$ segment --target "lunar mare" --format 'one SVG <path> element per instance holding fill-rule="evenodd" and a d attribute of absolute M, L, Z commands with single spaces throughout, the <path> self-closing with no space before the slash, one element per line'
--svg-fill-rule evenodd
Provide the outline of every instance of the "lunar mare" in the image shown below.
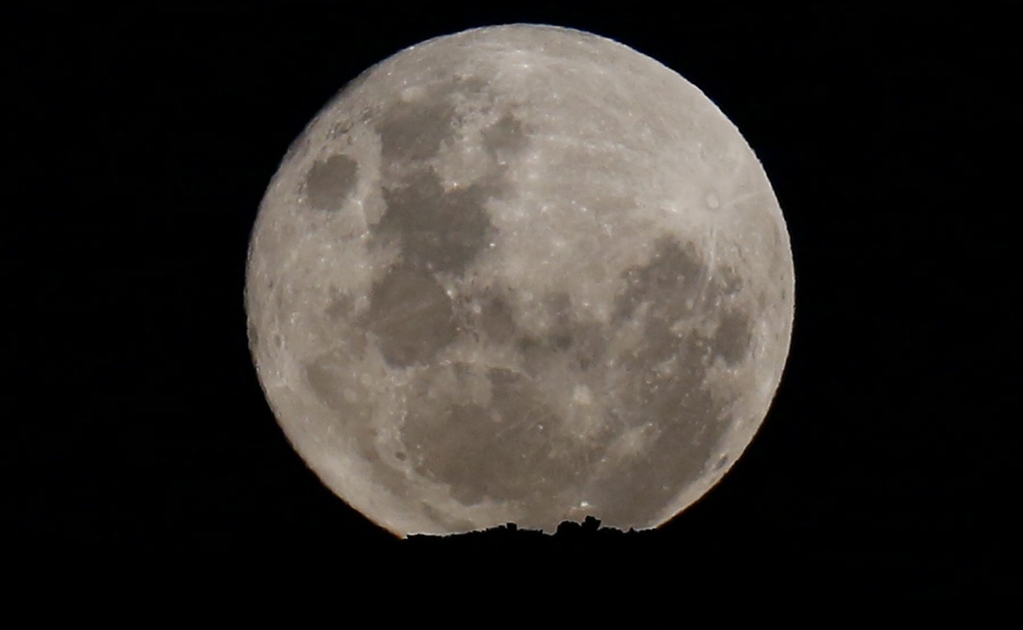
<path fill-rule="evenodd" d="M 251 351 L 265 395 L 291 444 L 330 489 L 373 521 L 396 534 L 461 532 L 510 522 L 551 532 L 562 520 L 596 516 L 609 526 L 648 528 L 664 523 L 704 494 L 740 456 L 767 413 L 787 357 L 793 317 L 794 279 L 789 240 L 781 210 L 761 165 L 734 125 L 697 88 L 661 64 L 609 39 L 559 27 L 516 25 L 472 30 L 415 45 L 373 67 L 339 93 L 313 120 L 289 150 L 264 197 L 251 239 L 245 294 Z"/>

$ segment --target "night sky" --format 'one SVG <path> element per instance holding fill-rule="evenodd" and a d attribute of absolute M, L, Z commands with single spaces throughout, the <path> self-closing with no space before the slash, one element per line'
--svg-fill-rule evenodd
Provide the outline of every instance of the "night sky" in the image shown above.
<path fill-rule="evenodd" d="M 291 141 L 334 94 L 361 71 L 408 45 L 470 27 L 513 22 L 547 23 L 587 30 L 618 40 L 674 69 L 704 91 L 741 130 L 770 177 L 790 231 L 796 274 L 795 331 L 785 375 L 767 419 L 745 455 L 718 486 L 684 514 L 641 542 L 618 541 L 614 552 L 635 571 L 657 564 L 780 586 L 780 575 L 823 588 L 843 584 L 897 597 L 970 596 L 1007 587 L 1010 517 L 1020 492 L 1008 482 L 1020 449 L 1008 434 L 1016 416 L 1015 298 L 1020 286 L 1009 266 L 1010 221 L 1019 208 L 1017 152 L 1004 131 L 1019 109 L 1009 94 L 1020 78 L 1003 28 L 1009 11 L 860 9 L 750 10 L 727 4 L 640 10 L 631 6 L 543 9 L 527 3 L 502 11 L 446 2 L 410 13 L 385 4 L 359 12 L 268 3 L 193 9 L 144 2 L 145 10 L 2 9 L 4 100 L 15 112 L 6 118 L 7 158 L 3 243 L 7 292 L 7 434 L 0 442 L 5 492 L 0 512 L 10 559 L 49 557 L 58 564 L 83 554 L 159 562 L 186 556 L 196 563 L 255 553 L 330 561 L 430 553 L 381 531 L 329 492 L 289 446 L 262 394 L 247 347 L 242 295 L 248 239 L 262 194 Z M 471 552 L 497 556 L 543 544 L 496 536 Z M 573 553 L 602 558 L 605 542 L 575 544 Z M 451 558 L 470 552 L 452 541 L 436 554 Z"/>

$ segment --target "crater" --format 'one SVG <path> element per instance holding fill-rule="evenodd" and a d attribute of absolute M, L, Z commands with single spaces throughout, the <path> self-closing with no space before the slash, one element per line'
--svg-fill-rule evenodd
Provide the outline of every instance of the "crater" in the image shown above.
<path fill-rule="evenodd" d="M 371 291 L 370 306 L 361 324 L 378 336 L 380 349 L 386 361 L 393 367 L 404 367 L 429 361 L 442 349 L 455 340 L 458 332 L 452 301 L 433 274 L 419 267 L 406 263 L 391 270 Z"/>
<path fill-rule="evenodd" d="M 410 182 L 399 188 L 384 191 L 386 209 L 374 232 L 380 238 L 398 240 L 404 259 L 432 270 L 456 273 L 462 273 L 473 260 L 489 243 L 489 233 L 493 228 L 484 205 L 491 192 L 484 186 L 475 185 L 460 189 L 445 191 L 433 170 L 423 169 L 414 173 Z"/>
<path fill-rule="evenodd" d="M 305 188 L 309 205 L 316 210 L 327 211 L 336 211 L 343 207 L 356 183 L 357 179 L 357 163 L 352 159 L 342 155 L 335 155 L 322 162 L 316 162 L 310 169 L 305 180 Z"/>

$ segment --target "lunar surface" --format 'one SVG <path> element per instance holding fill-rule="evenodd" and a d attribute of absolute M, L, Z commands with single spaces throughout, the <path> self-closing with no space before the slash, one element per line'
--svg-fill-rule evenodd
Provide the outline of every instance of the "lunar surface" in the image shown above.
<path fill-rule="evenodd" d="M 654 528 L 670 519 L 708 491 L 739 457 L 763 421 L 783 373 L 793 320 L 794 276 L 787 227 L 765 172 L 738 130 L 704 94 L 669 68 L 627 47 L 596 35 L 556 27 L 517 25 L 472 30 L 412 46 L 370 69 L 340 92 L 314 119 L 289 150 L 265 194 L 251 239 L 245 295 L 252 355 L 267 399 L 292 446 L 330 489 L 371 520 L 395 534 L 464 532 L 512 522 L 552 532 L 560 522 L 594 516 L 613 528 Z"/>

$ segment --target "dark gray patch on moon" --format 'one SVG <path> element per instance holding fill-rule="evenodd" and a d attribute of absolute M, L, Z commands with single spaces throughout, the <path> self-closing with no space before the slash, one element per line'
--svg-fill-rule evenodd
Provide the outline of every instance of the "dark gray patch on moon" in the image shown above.
<path fill-rule="evenodd" d="M 385 240 L 396 239 L 405 262 L 434 270 L 460 274 L 487 245 L 489 231 L 493 229 L 488 215 L 483 205 L 492 192 L 485 187 L 476 185 L 445 192 L 433 170 L 424 169 L 416 172 L 410 181 L 400 187 L 384 190 L 384 198 L 387 206 L 384 214 L 374 231 L 374 235 Z"/>
<path fill-rule="evenodd" d="M 653 321 L 648 324 L 645 346 L 637 354 L 624 356 L 628 370 L 636 376 L 624 386 L 620 418 L 628 427 L 638 427 L 650 422 L 653 437 L 636 456 L 626 458 L 614 466 L 614 475 L 597 479 L 588 500 L 609 521 L 640 526 L 653 522 L 682 488 L 699 479 L 726 427 L 717 420 L 723 409 L 703 386 L 705 376 L 696 335 L 679 338 L 668 331 L 666 326 Z M 661 372 L 656 368 L 674 359 L 674 372 Z"/>
<path fill-rule="evenodd" d="M 445 141 L 455 141 L 456 111 L 444 93 L 435 92 L 420 101 L 396 103 L 376 126 L 382 138 L 384 163 L 401 164 L 405 170 L 392 177 L 386 177 L 383 192 L 386 209 L 373 235 L 382 239 L 396 239 L 405 260 L 433 270 L 461 274 L 490 241 L 493 228 L 485 204 L 489 199 L 500 197 L 505 191 L 503 162 L 526 150 L 528 139 L 519 120 L 507 113 L 482 133 L 485 147 L 495 162 L 479 180 L 468 186 L 446 190 L 437 174 L 426 160 L 435 156 Z M 482 86 L 467 80 L 447 89 L 481 90 Z"/>
<path fill-rule="evenodd" d="M 520 154 L 527 148 L 529 143 L 522 122 L 510 114 L 505 114 L 493 125 L 482 132 L 484 145 L 493 159 L 498 163 L 505 162 Z"/>
<path fill-rule="evenodd" d="M 664 236 L 657 239 L 652 260 L 643 265 L 628 269 L 622 274 L 627 287 L 615 299 L 614 318 L 617 322 L 630 317 L 644 304 L 648 305 L 650 316 L 674 321 L 681 317 L 691 315 L 699 300 L 703 277 L 707 272 L 701 257 L 692 244 L 682 245 L 672 236 Z"/>
<path fill-rule="evenodd" d="M 751 343 L 752 331 L 748 314 L 734 310 L 729 310 L 724 313 L 721 318 L 713 340 L 713 348 L 715 353 L 723 358 L 728 365 L 733 366 L 739 363 L 747 356 Z"/>
<path fill-rule="evenodd" d="M 480 316 L 480 327 L 488 340 L 497 344 L 503 344 L 511 340 L 518 330 L 514 317 L 513 309 L 503 297 L 495 295 L 486 295 L 482 300 Z"/>
<path fill-rule="evenodd" d="M 731 309 L 720 319 L 710 310 L 718 299 L 741 288 L 741 279 L 727 269 L 706 278 L 709 272 L 694 247 L 666 236 L 658 241 L 651 261 L 623 272 L 625 287 L 615 299 L 615 318 L 619 321 L 632 318 L 643 326 L 642 346 L 617 358 L 634 377 L 623 384 L 619 419 L 629 428 L 649 424 L 651 439 L 635 457 L 627 457 L 614 467 L 615 473 L 595 479 L 588 500 L 609 522 L 643 525 L 655 521 L 682 489 L 699 480 L 709 465 L 724 465 L 712 457 L 728 429 L 726 403 L 715 398 L 706 386 L 707 372 L 712 357 L 717 355 L 733 366 L 748 355 L 751 331 L 749 315 Z M 709 315 L 719 323 L 712 338 L 703 338 L 696 330 L 681 333 L 672 327 L 680 317 L 695 320 Z"/>
<path fill-rule="evenodd" d="M 354 300 L 350 295 L 344 294 L 340 294 L 332 297 L 325 310 L 325 314 L 333 320 L 346 320 L 353 310 L 354 304 Z"/>
<path fill-rule="evenodd" d="M 381 156 L 386 164 L 403 164 L 427 160 L 437 154 L 444 140 L 452 137 L 456 126 L 459 122 L 455 103 L 451 96 L 457 93 L 470 96 L 482 93 L 486 87 L 486 82 L 481 79 L 471 77 L 466 79 L 457 79 L 424 86 L 425 92 L 422 97 L 407 101 L 395 100 L 382 111 L 374 125 L 381 138 Z"/>
<path fill-rule="evenodd" d="M 545 318 L 550 322 L 550 327 L 542 334 L 521 334 L 514 343 L 522 355 L 527 372 L 539 378 L 547 368 L 560 369 L 551 365 L 563 357 L 568 357 L 568 367 L 585 371 L 598 364 L 606 352 L 611 330 L 599 323 L 580 321 L 574 314 L 569 294 L 561 292 L 552 292 L 541 297 Z"/>
<path fill-rule="evenodd" d="M 458 332 L 451 299 L 431 272 L 413 264 L 405 263 L 391 270 L 380 282 L 373 286 L 370 297 L 370 306 L 363 318 L 362 325 L 377 336 L 380 350 L 388 364 L 394 367 L 404 367 L 427 362 L 457 337 Z"/>
<path fill-rule="evenodd" d="M 305 182 L 305 187 L 309 203 L 314 209 L 326 211 L 335 211 L 343 207 L 357 180 L 357 165 L 355 161 L 343 155 L 333 155 L 323 162 L 316 162 L 308 172 Z"/>
<path fill-rule="evenodd" d="M 575 322 L 572 326 L 572 344 L 566 351 L 573 362 L 569 365 L 585 372 L 601 367 L 601 361 L 607 350 L 609 332 L 606 327 L 594 322 Z"/>
<path fill-rule="evenodd" d="M 411 102 L 397 101 L 384 111 L 381 119 L 375 125 L 381 137 L 381 154 L 386 163 L 403 163 L 409 161 L 420 161 L 428 159 L 437 153 L 444 139 L 452 136 L 452 125 L 455 113 L 455 107 L 446 97 L 450 89 L 444 91 L 438 95 L 435 87 L 433 92 L 425 97 Z"/>
<path fill-rule="evenodd" d="M 415 387 L 415 398 L 421 403 L 411 410 L 400 435 L 415 470 L 431 480 L 450 485 L 452 497 L 466 505 L 473 505 L 487 499 L 520 503 L 525 517 L 554 519 L 560 517 L 558 502 L 550 499 L 563 490 L 577 487 L 586 470 L 580 458 L 571 456 L 581 450 L 570 437 L 558 431 L 559 418 L 542 400 L 537 386 L 527 375 L 500 368 L 489 370 L 492 398 L 487 406 L 464 402 L 460 384 L 454 388 L 434 388 L 433 380 L 451 368 L 437 367 Z"/>

